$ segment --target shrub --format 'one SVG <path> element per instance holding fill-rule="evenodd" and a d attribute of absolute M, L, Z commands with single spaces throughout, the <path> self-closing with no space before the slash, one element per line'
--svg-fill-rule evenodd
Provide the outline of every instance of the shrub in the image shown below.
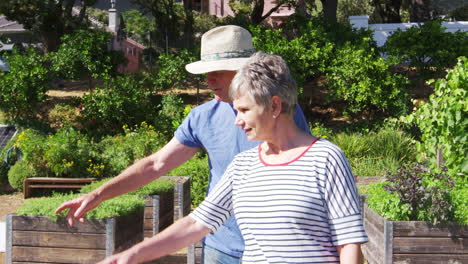
<path fill-rule="evenodd" d="M 32 49 L 28 49 L 26 54 L 21 54 L 15 50 L 12 55 L 6 57 L 9 65 L 9 73 L 0 72 L 0 110 L 6 114 L 7 118 L 12 119 L 24 117 L 34 117 L 37 113 L 40 103 L 44 102 L 47 96 L 46 92 L 49 87 L 49 80 L 48 71 L 44 65 L 44 57 Z"/>
<path fill-rule="evenodd" d="M 93 160 L 93 154 L 94 152 L 93 147 L 86 135 L 82 134 L 73 128 L 67 127 L 62 129 L 61 129 L 55 134 L 48 137 L 45 144 L 44 158 L 46 162 L 46 167 L 52 171 L 56 177 L 88 177 L 89 173 L 85 169 L 91 160 Z"/>
<path fill-rule="evenodd" d="M 431 72 L 433 67 L 436 71 L 442 71 L 447 68 L 451 68 L 457 63 L 457 57 L 468 54 L 468 33 L 459 31 L 454 33 L 446 32 L 441 20 L 427 21 L 421 25 L 412 27 L 404 31 L 399 29 L 392 34 L 387 40 L 384 46 L 384 50 L 391 56 L 397 56 L 401 62 L 409 62 L 409 65 Z"/>
<path fill-rule="evenodd" d="M 435 168 L 436 152 L 438 148 L 442 150 L 445 165 L 451 174 L 457 174 L 466 175 L 468 172 L 468 141 L 466 135 L 466 131 L 468 131 L 468 110 L 466 100 L 468 96 L 467 90 L 468 84 L 467 58 L 461 57 L 455 68 L 447 74 L 446 78 L 436 81 L 435 85 L 434 94 L 430 96 L 428 101 L 420 104 L 418 109 L 408 116 L 401 119 L 402 121 L 417 125 L 421 132 L 421 142 L 417 145 L 421 160 L 428 159 Z"/>
<path fill-rule="evenodd" d="M 404 132 L 390 128 L 384 128 L 376 132 L 340 133 L 330 136 L 331 141 L 337 145 L 342 149 L 349 161 L 353 171 L 356 175 L 363 176 L 380 176 L 386 173 L 396 173 L 398 168 L 403 164 L 415 162 L 416 151 L 414 147 L 415 141 Z"/>
<path fill-rule="evenodd" d="M 185 69 L 185 65 L 196 60 L 196 56 L 190 51 L 185 49 L 175 53 L 161 54 L 156 61 L 156 66 L 155 72 L 151 70 L 148 72 L 144 73 L 145 79 L 146 77 L 146 82 L 150 83 L 155 91 L 162 91 L 166 90 L 180 86 L 186 82 L 188 78 L 188 74 Z"/>
<path fill-rule="evenodd" d="M 134 191 L 127 193 L 133 195 L 141 195 L 145 196 L 150 195 L 156 195 L 173 191 L 175 182 L 167 179 L 158 179 Z M 113 178 L 107 178 L 102 180 L 94 182 L 83 187 L 80 191 L 82 193 L 88 193 L 98 188 Z"/>
<path fill-rule="evenodd" d="M 202 158 L 195 156 L 177 168 L 174 169 L 167 174 L 170 176 L 187 176 L 191 177 L 191 190 L 192 208 L 196 207 L 205 199 L 209 181 L 209 177 L 210 173 L 208 165 L 208 159 L 206 155 Z"/>
<path fill-rule="evenodd" d="M 375 114 L 382 114 L 385 116 L 398 116 L 408 113 L 409 97 L 405 90 L 409 81 L 401 75 L 390 72 L 390 68 L 394 63 L 380 57 L 372 47 L 365 47 L 362 48 L 351 45 L 346 45 L 338 50 L 334 60 L 326 75 L 328 90 L 331 96 L 331 99 L 345 102 L 345 113 L 353 115 L 367 113 L 372 116 Z"/>
<path fill-rule="evenodd" d="M 388 177 L 388 182 L 375 185 L 368 189 L 368 199 L 369 207 L 381 215 L 395 221 L 430 221 L 434 224 L 445 221 L 456 221 L 463 223 L 467 221 L 465 213 L 460 213 L 466 206 L 466 202 L 461 203 L 455 199 L 455 204 L 452 200 L 454 196 L 451 191 L 456 184 L 452 179 L 444 170 L 432 171 L 427 170 L 422 164 L 415 164 L 402 166 L 397 173 Z M 464 190 L 466 187 L 459 186 Z M 461 192 L 466 194 L 466 190 Z"/>
<path fill-rule="evenodd" d="M 23 187 L 23 183 L 25 179 L 37 176 L 36 170 L 27 162 L 23 160 L 17 162 L 12 166 L 8 172 L 8 180 L 10 184 L 14 189 L 22 191 Z"/>
<path fill-rule="evenodd" d="M 79 112 L 74 106 L 63 104 L 57 104 L 50 110 L 49 115 L 49 119 L 51 123 L 51 126 L 55 128 L 62 128 L 68 126 L 72 127 L 76 127 L 78 126 Z"/>
<path fill-rule="evenodd" d="M 46 161 L 44 157 L 45 149 L 46 135 L 36 130 L 27 129 L 20 132 L 14 141 L 14 146 L 18 148 L 21 154 L 21 158 L 40 171 L 39 167 L 45 168 Z M 46 174 L 41 176 L 47 176 Z"/>
<path fill-rule="evenodd" d="M 160 110 L 158 114 L 157 124 L 160 130 L 168 139 L 172 138 L 174 132 L 179 126 L 182 122 L 185 117 L 190 113 L 191 107 L 185 105 L 182 99 L 179 95 L 175 94 L 164 95 L 159 106 Z"/>
<path fill-rule="evenodd" d="M 165 137 L 157 131 L 156 131 L 154 127 L 144 122 L 139 125 L 131 128 L 124 126 L 125 135 L 108 136 L 100 142 L 98 147 L 101 151 L 100 159 L 104 167 L 102 174 L 108 176 L 116 176 L 130 165 L 136 160 L 147 156 L 155 152 L 165 144 Z"/>
<path fill-rule="evenodd" d="M 91 211 L 86 214 L 86 219 L 102 219 L 110 217 L 121 216 L 128 215 L 144 209 L 145 202 L 142 198 L 131 195 L 123 195 L 118 197 L 105 201 Z M 52 197 L 33 199 L 29 199 L 15 212 L 19 215 L 41 216 L 45 216 L 54 221 L 57 221 L 59 217 L 66 217 L 66 210 L 61 212 L 60 214 L 55 214 L 55 210 L 64 202 L 79 197 L 75 194 L 60 194 L 56 193 Z"/>
<path fill-rule="evenodd" d="M 93 92 L 83 96 L 83 103 L 82 120 L 87 130 L 91 133 L 96 133 L 101 135 L 116 134 L 122 131 L 123 125 L 133 126 L 147 120 L 154 120 L 157 112 L 150 99 L 150 92 L 144 89 L 139 81 L 129 77 L 118 77 L 105 81 L 103 85 L 99 87 Z"/>

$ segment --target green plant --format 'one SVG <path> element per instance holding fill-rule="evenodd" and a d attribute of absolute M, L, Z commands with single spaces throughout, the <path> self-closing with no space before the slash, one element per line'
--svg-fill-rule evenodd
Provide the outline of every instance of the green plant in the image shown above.
<path fill-rule="evenodd" d="M 50 110 L 49 115 L 49 119 L 51 123 L 51 126 L 55 128 L 62 128 L 66 126 L 70 126 L 77 127 L 78 125 L 79 112 L 78 111 L 75 107 L 67 104 L 57 104 Z"/>
<path fill-rule="evenodd" d="M 208 165 L 208 160 L 207 156 L 202 157 L 202 158 L 195 156 L 177 168 L 172 170 L 167 174 L 170 176 L 187 176 L 191 177 L 191 190 L 192 208 L 196 208 L 204 199 L 206 196 L 206 192 L 208 187 L 210 171 Z"/>
<path fill-rule="evenodd" d="M 468 142 L 466 134 L 468 130 L 468 105 L 465 100 L 468 96 L 468 81 L 467 58 L 461 57 L 457 65 L 447 74 L 446 78 L 436 81 L 434 90 L 434 94 L 430 96 L 428 101 L 420 104 L 418 109 L 408 116 L 401 118 L 402 121 L 417 125 L 421 133 L 421 142 L 417 145 L 421 160 L 427 160 L 436 167 L 437 148 L 443 151 L 444 166 L 446 166 L 451 174 L 467 175 L 468 171 Z"/>
<path fill-rule="evenodd" d="M 122 131 L 124 125 L 132 126 L 137 125 L 144 121 L 156 120 L 157 107 L 150 101 L 150 91 L 144 89 L 139 81 L 130 77 L 120 77 L 120 76 L 110 80 L 106 80 L 103 85 L 99 87 L 93 92 L 83 96 L 83 108 L 81 120 L 88 132 L 103 135 L 116 134 Z"/>
<path fill-rule="evenodd" d="M 121 195 L 121 196 L 105 201 L 91 211 L 86 214 L 86 219 L 102 219 L 112 217 L 128 215 L 144 209 L 145 202 L 142 198 L 132 195 Z M 66 210 L 61 212 L 60 214 L 55 214 L 55 210 L 64 202 L 78 197 L 78 194 L 60 194 L 56 193 L 52 197 L 33 199 L 29 199 L 15 212 L 19 215 L 41 216 L 45 216 L 53 221 L 57 221 L 61 217 L 66 217 Z"/>
<path fill-rule="evenodd" d="M 45 58 L 33 49 L 28 49 L 25 55 L 21 54 L 15 49 L 11 55 L 6 56 L 9 66 L 9 72 L 5 73 L 0 70 L 0 110 L 4 112 L 8 119 L 22 118 L 26 117 L 30 118 L 36 116 L 40 103 L 45 101 L 47 97 L 46 92 L 49 87 L 49 76 L 47 68 L 44 66 Z"/>
<path fill-rule="evenodd" d="M 136 160 L 147 156 L 155 152 L 164 145 L 166 138 L 151 125 L 148 125 L 145 121 L 140 124 L 133 127 L 124 126 L 124 135 L 109 136 L 103 139 L 98 145 L 98 149 L 100 149 L 100 162 L 103 164 L 95 164 L 88 169 L 107 176 L 116 176 L 130 165 Z"/>
<path fill-rule="evenodd" d="M 142 196 L 151 195 L 156 195 L 173 191 L 175 182 L 167 179 L 158 179 L 134 191 L 127 193 L 130 195 L 144 195 Z M 99 181 L 96 181 L 83 187 L 80 191 L 80 193 L 88 193 L 98 188 L 113 178 L 107 178 Z"/>
<path fill-rule="evenodd" d="M 389 55 L 398 57 L 400 61 L 430 73 L 434 69 L 437 71 L 443 71 L 447 68 L 453 67 L 457 61 L 457 57 L 468 55 L 468 33 L 459 31 L 454 33 L 450 32 L 446 32 L 441 20 L 435 20 L 426 22 L 417 26 L 414 26 L 404 31 L 399 29 L 392 34 L 387 40 L 383 48 Z"/>
<path fill-rule="evenodd" d="M 409 221 L 409 210 L 410 210 L 408 205 L 402 205 L 397 195 L 388 192 L 383 188 L 388 185 L 388 181 L 387 183 L 382 183 L 374 184 L 369 187 L 367 191 L 367 196 L 366 200 L 370 208 L 383 217 L 396 221 Z"/>
<path fill-rule="evenodd" d="M 123 55 L 111 50 L 108 48 L 111 38 L 111 33 L 88 30 L 77 30 L 72 34 L 66 35 L 61 38 L 62 42 L 59 48 L 56 52 L 49 53 L 48 56 L 52 62 L 51 70 L 61 77 L 71 79 L 79 79 L 86 77 L 90 80 L 93 78 L 102 78 L 107 79 L 114 75 L 117 71 L 117 66 L 123 63 Z"/>
<path fill-rule="evenodd" d="M 348 159 L 354 173 L 359 176 L 377 176 L 384 175 L 386 172 L 395 174 L 397 170 L 402 164 L 415 162 L 416 151 L 414 147 L 415 143 L 414 139 L 402 131 L 391 128 L 384 128 L 378 131 L 372 132 L 339 133 L 331 135 L 330 140 L 340 147 L 343 151 Z"/>
<path fill-rule="evenodd" d="M 62 128 L 55 134 L 48 137 L 45 144 L 44 158 L 46 162 L 46 167 L 52 171 L 56 177 L 88 177 L 88 171 L 85 169 L 91 159 L 92 161 L 94 151 L 93 146 L 87 136 L 70 127 Z"/>
<path fill-rule="evenodd" d="M 22 190 L 23 188 L 23 183 L 25 179 L 37 176 L 36 170 L 27 162 L 23 160 L 17 162 L 12 166 L 8 172 L 8 181 L 13 188 L 17 190 Z"/>
<path fill-rule="evenodd" d="M 408 113 L 409 97 L 405 90 L 408 84 L 408 80 L 403 76 L 390 71 L 390 67 L 394 64 L 392 61 L 381 58 L 373 47 L 359 47 L 350 44 L 336 50 L 336 56 L 326 74 L 328 89 L 332 100 L 339 101 L 344 101 L 346 105 L 344 112 L 352 115 L 361 114 L 366 114 L 371 117 L 375 114 L 382 114 L 385 116 L 398 116 Z"/>

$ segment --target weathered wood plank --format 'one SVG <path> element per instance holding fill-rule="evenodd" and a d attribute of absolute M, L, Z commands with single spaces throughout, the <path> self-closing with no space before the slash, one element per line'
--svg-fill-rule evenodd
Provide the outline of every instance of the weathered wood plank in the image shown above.
<path fill-rule="evenodd" d="M 35 231 L 15 231 L 12 237 L 13 241 L 12 242 L 13 246 L 26 246 L 49 247 L 77 248 L 82 249 L 106 249 L 106 238 L 104 234 L 76 233 L 53 232 Z"/>
<path fill-rule="evenodd" d="M 67 222 L 65 218 L 59 218 L 57 222 L 52 222 L 46 217 L 38 216 L 34 217 L 30 216 L 24 216 L 12 215 L 12 229 L 16 231 L 16 230 L 29 231 L 41 231 L 64 232 L 71 232 L 94 233 L 105 233 L 105 221 L 89 220 L 87 219 L 84 224 L 77 222 L 75 223 L 74 227 L 70 227 Z"/>
<path fill-rule="evenodd" d="M 449 237 L 453 238 L 460 237 L 468 238 L 468 226 L 461 226 L 454 223 L 449 223 L 435 226 L 428 222 L 418 221 L 394 221 L 394 236 L 429 237 Z"/>
<path fill-rule="evenodd" d="M 385 219 L 373 211 L 367 206 L 364 207 L 365 213 L 364 211 L 365 218 L 368 222 L 373 224 L 380 232 L 383 232 L 384 230 L 384 225 Z"/>
<path fill-rule="evenodd" d="M 410 237 L 394 237 L 393 250 L 394 254 L 408 253 L 413 254 L 422 254 L 426 253 L 437 254 L 468 254 L 468 239 L 461 239 L 461 238 L 452 240 L 451 238 L 439 238 L 431 237 L 433 238 Z"/>
<path fill-rule="evenodd" d="M 394 264 L 404 264 L 408 263 L 409 264 L 463 264 L 468 263 L 468 255 L 466 254 L 459 255 L 453 254 L 394 254 Z"/>
<path fill-rule="evenodd" d="M 54 248 L 30 247 L 22 247 L 18 246 L 13 248 L 13 261 L 16 262 L 43 262 L 79 264 L 96 263 L 96 262 L 105 258 L 105 251 L 101 250 L 83 249 Z"/>

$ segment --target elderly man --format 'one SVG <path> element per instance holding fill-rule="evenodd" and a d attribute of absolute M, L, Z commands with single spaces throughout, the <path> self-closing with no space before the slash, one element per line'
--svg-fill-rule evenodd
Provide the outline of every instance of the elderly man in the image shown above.
<path fill-rule="evenodd" d="M 159 151 L 137 162 L 125 170 L 119 175 L 101 187 L 94 191 L 74 200 L 66 202 L 58 208 L 57 212 L 68 209 L 68 219 L 71 226 L 75 220 L 84 221 L 84 214 L 97 206 L 103 201 L 136 189 L 147 184 L 187 161 L 197 152 L 203 148 L 209 155 L 210 179 L 208 193 L 213 189 L 236 154 L 258 145 L 259 141 L 248 141 L 245 132 L 239 127 L 235 126 L 236 113 L 229 98 L 229 87 L 235 74 L 254 52 L 251 36 L 249 32 L 241 27 L 229 25 L 215 28 L 207 32 L 202 36 L 201 45 L 201 60 L 187 65 L 186 70 L 195 74 L 207 73 L 207 85 L 213 91 L 214 99 L 193 109 L 177 130 L 173 139 Z M 208 235 L 205 239 L 202 259 L 202 263 L 239 263 L 244 249 L 244 243 L 235 219 L 231 217 L 213 234 Z M 308 132 L 308 126 L 300 108 L 296 104 L 294 119 L 299 128 Z"/>

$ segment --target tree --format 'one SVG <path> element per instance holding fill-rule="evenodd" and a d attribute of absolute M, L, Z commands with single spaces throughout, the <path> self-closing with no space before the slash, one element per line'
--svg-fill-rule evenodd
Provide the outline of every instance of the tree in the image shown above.
<path fill-rule="evenodd" d="M 276 0 L 274 7 L 269 10 L 263 15 L 264 11 L 265 1 L 263 0 L 255 0 L 251 1 L 243 0 L 230 0 L 229 5 L 231 9 L 235 15 L 239 15 L 247 17 L 252 24 L 258 25 L 267 18 L 274 12 L 276 11 L 282 6 L 287 4 L 296 6 L 297 1 L 293 0 Z"/>
<path fill-rule="evenodd" d="M 9 0 L 2 0 L 0 3 L 0 13 L 4 14 L 7 19 L 21 23 L 25 29 L 32 31 L 34 35 L 37 34 L 43 45 L 45 51 L 47 52 L 56 50 L 60 42 L 60 39 L 64 34 L 69 33 L 78 28 L 82 28 L 86 26 L 84 23 L 86 20 L 85 12 L 87 7 L 95 4 L 97 0 Z M 82 7 L 78 15 L 74 13 L 73 8 L 76 4 L 80 4 Z"/>
<path fill-rule="evenodd" d="M 324 18 L 326 22 L 331 23 L 336 23 L 337 21 L 337 12 L 338 0 L 320 0 L 322 4 L 323 8 Z"/>
<path fill-rule="evenodd" d="M 179 22 L 181 18 L 180 11 L 179 13 L 180 6 L 172 0 L 130 0 L 135 4 L 139 6 L 143 11 L 150 14 L 154 17 L 155 21 L 155 26 L 156 40 L 159 46 L 166 47 L 175 45 L 180 31 L 180 24 Z"/>
<path fill-rule="evenodd" d="M 374 6 L 377 12 L 381 18 L 383 23 L 401 23 L 400 9 L 401 9 L 402 4 L 402 0 L 373 0 L 372 3 Z"/>
<path fill-rule="evenodd" d="M 431 20 L 433 17 L 432 12 L 433 14 L 433 10 L 431 7 L 431 0 L 410 0 L 409 6 L 410 16 L 410 22 L 423 22 Z"/>

